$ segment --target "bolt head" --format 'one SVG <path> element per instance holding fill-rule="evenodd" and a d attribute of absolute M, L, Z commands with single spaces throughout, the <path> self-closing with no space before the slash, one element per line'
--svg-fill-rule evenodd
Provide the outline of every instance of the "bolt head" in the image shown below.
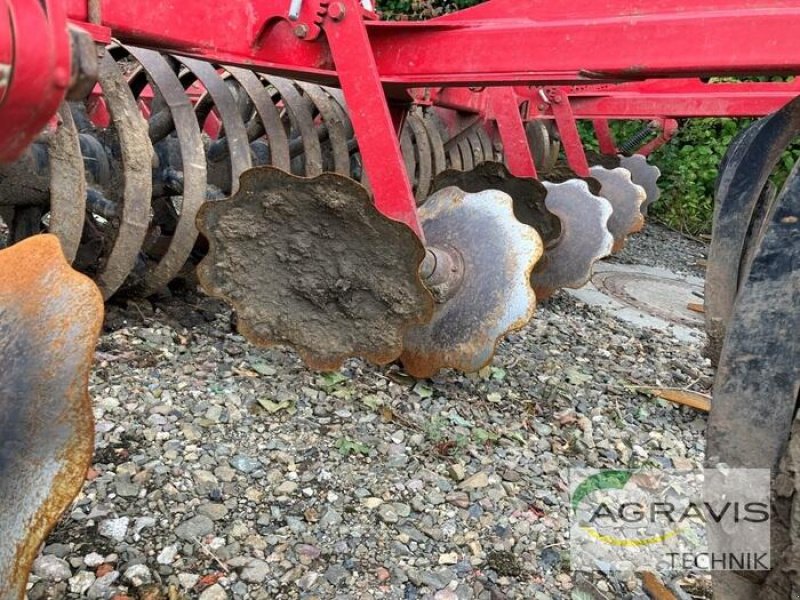
<path fill-rule="evenodd" d="M 295 36 L 301 39 L 306 38 L 309 32 L 308 26 L 304 24 L 300 24 L 295 27 L 294 32 Z"/>
<path fill-rule="evenodd" d="M 328 8 L 327 14 L 332 20 L 337 22 L 342 20 L 345 16 L 345 7 L 343 3 L 339 2 L 332 2 Z"/>

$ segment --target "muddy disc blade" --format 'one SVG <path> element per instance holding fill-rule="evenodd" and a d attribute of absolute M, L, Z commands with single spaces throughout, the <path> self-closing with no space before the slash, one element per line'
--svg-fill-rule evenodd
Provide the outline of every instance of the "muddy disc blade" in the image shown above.
<path fill-rule="evenodd" d="M 237 311 L 240 333 L 258 345 L 286 344 L 295 347 L 306 363 L 314 369 L 336 369 L 347 357 L 360 356 L 382 365 L 399 357 L 406 328 L 431 318 L 433 299 L 420 280 L 418 270 L 425 253 L 421 242 L 407 226 L 387 218 L 376 210 L 365 188 L 353 180 L 332 173 L 308 179 L 294 176 L 270 167 L 257 167 L 243 173 L 237 193 L 227 200 L 205 204 L 198 215 L 198 226 L 210 243 L 209 253 L 197 268 L 200 280 L 207 293 L 228 300 Z"/>
<path fill-rule="evenodd" d="M 630 171 L 633 182 L 643 187 L 646 193 L 646 199 L 641 208 L 642 214 L 646 216 L 650 205 L 651 205 L 659 199 L 661 193 L 657 183 L 661 173 L 659 168 L 648 163 L 646 157 L 635 153 L 634 155 L 620 158 L 620 166 Z"/>
<path fill-rule="evenodd" d="M 23 598 L 30 566 L 45 537 L 80 489 L 90 462 L 93 448 L 93 419 L 87 387 L 89 372 L 103 316 L 103 298 L 92 281 L 70 268 L 54 235 L 36 235 L 0 252 L 0 368 L 3 374 L 0 383 L 0 494 L 4 502 L 0 515 L 0 599 Z"/>
<path fill-rule="evenodd" d="M 612 213 L 608 221 L 608 229 L 614 239 L 612 252 L 616 252 L 622 249 L 628 234 L 640 231 L 644 224 L 644 217 L 641 210 L 642 205 L 646 199 L 646 193 L 643 187 L 632 182 L 631 172 L 624 168 L 607 169 L 601 166 L 592 166 L 589 173 L 601 183 L 600 195 L 607 199 L 612 207 Z"/>
<path fill-rule="evenodd" d="M 556 289 L 564 287 L 580 288 L 590 279 L 592 266 L 596 261 L 610 254 L 614 239 L 606 227 L 612 212 L 611 204 L 606 199 L 591 193 L 586 182 L 576 178 L 560 183 L 544 182 L 547 192 L 545 201 L 547 209 L 558 217 L 561 223 L 561 236 L 553 246 L 548 248 L 543 259 L 537 266 L 531 278 L 531 283 L 540 299 L 549 297 Z"/>
<path fill-rule="evenodd" d="M 462 274 L 459 285 L 453 289 L 446 300 L 437 304 L 433 317 L 429 323 L 411 328 L 406 335 L 401 360 L 407 372 L 415 377 L 428 377 L 445 366 L 468 372 L 477 371 L 490 362 L 499 339 L 508 332 L 522 327 L 533 317 L 536 297 L 529 285 L 531 271 L 542 252 L 542 241 L 534 229 L 521 223 L 514 217 L 511 196 L 493 189 L 471 194 L 454 187 L 448 187 L 427 198 L 419 213 L 428 246 L 444 250 L 458 257 Z"/>

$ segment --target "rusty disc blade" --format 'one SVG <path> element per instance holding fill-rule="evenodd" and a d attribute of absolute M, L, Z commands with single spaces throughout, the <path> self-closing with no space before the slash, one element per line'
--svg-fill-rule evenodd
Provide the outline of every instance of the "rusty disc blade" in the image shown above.
<path fill-rule="evenodd" d="M 445 301 L 437 304 L 433 317 L 429 323 L 411 328 L 406 335 L 401 360 L 407 372 L 415 377 L 428 377 L 445 366 L 468 372 L 477 371 L 490 362 L 500 338 L 508 332 L 523 327 L 533 316 L 536 298 L 529 284 L 531 271 L 542 253 L 542 241 L 534 229 L 519 222 L 514 216 L 511 197 L 503 192 L 491 190 L 471 194 L 454 187 L 448 187 L 432 195 L 420 209 L 419 214 L 428 245 L 457 254 L 463 267 L 463 276 L 459 285 Z"/>
<path fill-rule="evenodd" d="M 630 172 L 624 168 L 607 169 L 601 166 L 592 166 L 589 173 L 601 183 L 600 195 L 607 199 L 612 207 L 612 213 L 608 221 L 608 229 L 614 239 L 613 252 L 617 252 L 623 248 L 627 234 L 640 231 L 644 224 L 644 217 L 641 211 L 641 207 L 646 198 L 646 193 L 643 187 L 633 183 Z"/>
<path fill-rule="evenodd" d="M 80 489 L 90 462 L 93 448 L 93 420 L 87 386 L 92 359 L 103 316 L 103 297 L 91 280 L 75 271 L 68 265 L 55 235 L 36 235 L 0 252 L 0 365 L 3 375 L 0 381 L 0 496 L 4 500 L 0 518 L 0 599 L 23 598 L 31 563 L 45 537 Z"/>
<path fill-rule="evenodd" d="M 613 210 L 606 199 L 591 193 L 585 181 L 574 179 L 559 183 L 544 182 L 547 192 L 545 200 L 547 209 L 558 217 L 561 223 L 561 235 L 557 242 L 547 250 L 544 257 L 532 274 L 531 283 L 540 299 L 549 297 L 556 289 L 564 287 L 581 288 L 591 277 L 592 265 L 601 258 L 610 254 L 614 239 L 606 227 Z"/>
<path fill-rule="evenodd" d="M 198 217 L 198 226 L 210 243 L 209 253 L 197 268 L 200 281 L 208 294 L 226 299 L 237 311 L 240 333 L 258 345 L 286 344 L 295 347 L 310 368 L 335 370 L 347 357 L 360 356 L 383 365 L 399 357 L 406 328 L 430 319 L 434 300 L 421 281 L 417 270 L 424 256 L 424 247 L 408 226 L 386 218 L 375 208 L 365 188 L 349 178 L 329 173 L 310 179 L 293 176 L 268 166 L 247 170 L 240 179 L 240 189 L 229 199 L 204 205 Z"/>
<path fill-rule="evenodd" d="M 503 163 L 488 161 L 482 163 L 470 171 L 448 170 L 435 177 L 432 190 L 436 191 L 452 186 L 469 193 L 476 193 L 491 189 L 506 193 L 512 198 L 514 215 L 518 221 L 535 229 L 546 247 L 560 237 L 561 227 L 559 219 L 546 208 L 545 201 L 547 191 L 542 183 L 532 178 L 514 177 Z"/>
<path fill-rule="evenodd" d="M 646 216 L 650 205 L 651 205 L 659 199 L 661 192 L 657 185 L 657 181 L 661 174 L 660 169 L 657 167 L 648 163 L 646 157 L 635 153 L 634 155 L 620 158 L 620 166 L 630 171 L 633 182 L 643 187 L 646 193 L 646 198 L 641 208 L 642 214 Z"/>

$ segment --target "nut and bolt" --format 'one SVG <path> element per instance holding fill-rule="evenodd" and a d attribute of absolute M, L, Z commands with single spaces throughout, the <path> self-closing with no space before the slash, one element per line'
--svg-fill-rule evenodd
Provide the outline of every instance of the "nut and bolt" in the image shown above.
<path fill-rule="evenodd" d="M 305 24 L 300 24 L 295 27 L 294 32 L 295 36 L 301 39 L 306 38 L 309 32 L 309 27 Z"/>
<path fill-rule="evenodd" d="M 345 6 L 340 2 L 334 2 L 330 4 L 327 10 L 327 14 L 333 21 L 338 22 L 342 20 L 345 16 Z"/>

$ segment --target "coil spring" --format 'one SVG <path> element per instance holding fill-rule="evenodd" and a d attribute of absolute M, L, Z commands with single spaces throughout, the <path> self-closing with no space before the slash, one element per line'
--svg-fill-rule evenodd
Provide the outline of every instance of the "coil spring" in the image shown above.
<path fill-rule="evenodd" d="M 642 144 L 645 141 L 652 135 L 655 130 L 652 124 L 647 124 L 621 143 L 618 148 L 620 153 L 627 155 L 636 151 Z"/>
<path fill-rule="evenodd" d="M 194 262 L 203 248 L 193 221 L 202 202 L 222 198 L 234 192 L 241 173 L 252 166 L 270 165 L 299 176 L 314 176 L 329 170 L 352 178 L 369 187 L 341 90 L 129 46 L 114 45 L 103 55 L 97 89 L 85 102 L 65 104 L 59 111 L 60 125 L 50 137 L 36 143 L 29 156 L 49 178 L 46 193 L 30 194 L 16 206 L 12 220 L 11 242 L 46 228 L 60 237 L 65 253 L 77 268 L 93 276 L 107 299 L 120 289 L 146 295 L 157 291 Z M 500 158 L 481 122 L 416 107 L 409 112 L 400 136 L 401 151 L 418 203 L 427 198 L 434 176 L 448 168 L 467 171 L 482 162 Z M 4 177 L 0 189 L 13 187 L 12 178 Z M 30 180 L 30 169 L 22 169 Z"/>

